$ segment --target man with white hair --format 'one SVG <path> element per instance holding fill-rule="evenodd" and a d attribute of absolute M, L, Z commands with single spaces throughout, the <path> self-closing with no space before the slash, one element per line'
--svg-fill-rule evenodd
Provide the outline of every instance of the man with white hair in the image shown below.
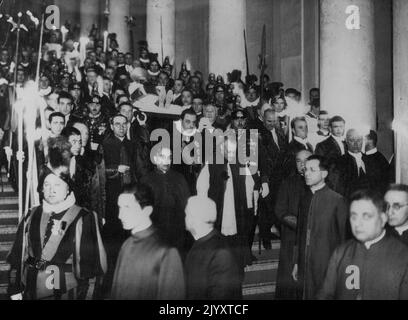
<path fill-rule="evenodd" d="M 369 183 L 370 169 L 367 165 L 364 155 L 362 154 L 364 137 L 362 132 L 356 129 L 351 129 L 347 131 L 346 136 L 347 152 L 342 156 L 338 160 L 335 171 L 331 175 L 330 179 L 335 191 L 343 195 L 344 197 L 349 198 L 356 190 L 366 189 L 370 187 Z"/>
<path fill-rule="evenodd" d="M 215 202 L 204 196 L 195 196 L 188 199 L 186 210 L 186 216 L 185 221 L 187 230 L 191 233 L 195 240 L 194 244 L 187 257 L 185 266 L 187 299 L 200 300 L 218 300 L 241 299 L 242 295 L 241 282 L 239 272 L 239 268 L 232 252 L 224 236 L 213 227 L 217 217 L 217 211 Z"/>

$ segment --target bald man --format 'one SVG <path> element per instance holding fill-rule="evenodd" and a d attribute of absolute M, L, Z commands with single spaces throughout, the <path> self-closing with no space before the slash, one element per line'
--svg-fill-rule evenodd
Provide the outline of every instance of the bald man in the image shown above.
<path fill-rule="evenodd" d="M 362 153 L 364 137 L 360 131 L 355 129 L 351 129 L 347 131 L 346 138 L 347 152 L 339 158 L 334 171 L 329 178 L 334 190 L 348 199 L 355 191 L 369 188 L 369 178 L 370 173 L 367 171 L 371 169 L 367 165 L 366 160 Z"/>
<path fill-rule="evenodd" d="M 186 215 L 185 221 L 187 230 L 191 233 L 196 241 L 187 256 L 185 266 L 187 299 L 196 300 L 235 300 L 242 299 L 242 285 L 239 267 L 232 251 L 229 246 L 224 236 L 213 227 L 217 217 L 217 211 L 215 202 L 209 198 L 202 196 L 190 197 L 187 203 L 185 211 Z"/>

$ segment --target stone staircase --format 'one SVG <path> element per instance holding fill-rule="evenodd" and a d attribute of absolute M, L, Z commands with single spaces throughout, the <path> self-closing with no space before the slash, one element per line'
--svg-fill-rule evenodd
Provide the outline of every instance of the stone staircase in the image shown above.
<path fill-rule="evenodd" d="M 18 196 L 7 181 L 7 174 L 3 171 L 1 172 L 0 183 L 0 300 L 8 299 L 7 296 L 7 287 L 9 266 L 6 262 L 7 255 L 13 243 L 17 229 L 18 219 Z"/>
<path fill-rule="evenodd" d="M 272 241 L 272 250 L 265 250 L 262 246 L 260 254 L 256 235 L 252 249 L 252 253 L 258 259 L 250 266 L 246 267 L 245 272 L 245 278 L 243 286 L 243 298 L 246 300 L 270 300 L 274 299 L 277 272 L 280 246 L 280 241 Z M 18 196 L 7 182 L 7 177 L 5 172 L 1 172 L 0 189 L 0 300 L 8 299 L 7 294 L 7 287 L 9 266 L 6 262 L 7 255 L 13 243 L 17 229 L 18 217 Z"/>
<path fill-rule="evenodd" d="M 244 300 L 273 300 L 275 292 L 277 271 L 278 267 L 280 246 L 280 241 L 278 240 L 272 241 L 272 250 L 266 250 L 262 247 L 259 253 L 259 243 L 256 235 L 252 250 L 253 255 L 258 259 L 252 265 L 245 268 L 245 277 L 243 287 L 243 296 Z"/>

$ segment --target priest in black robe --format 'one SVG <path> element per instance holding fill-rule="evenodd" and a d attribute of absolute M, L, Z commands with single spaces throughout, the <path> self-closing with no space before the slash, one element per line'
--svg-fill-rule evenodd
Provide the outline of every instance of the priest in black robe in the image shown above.
<path fill-rule="evenodd" d="M 374 189 L 384 194 L 390 182 L 390 165 L 385 157 L 377 148 L 377 133 L 371 129 L 370 134 L 366 136 L 365 149 L 365 153 L 363 157 L 367 168 L 367 178 L 369 182 L 370 188 Z"/>
<path fill-rule="evenodd" d="M 141 182 L 149 186 L 153 191 L 155 202 L 154 210 L 152 216 L 152 220 L 159 233 L 168 244 L 179 249 L 183 257 L 188 245 L 185 241 L 187 238 L 184 219 L 185 215 L 184 211 L 190 192 L 188 185 L 183 175 L 175 171 L 171 167 L 171 151 L 167 148 L 160 148 L 153 158 L 156 166 L 154 170 L 142 178 Z"/>
<path fill-rule="evenodd" d="M 371 191 L 357 191 L 351 198 L 350 213 L 351 228 L 355 239 L 350 240 L 336 249 L 331 257 L 323 285 L 317 296 L 320 299 L 351 300 L 408 300 L 408 247 L 400 241 L 386 232 L 385 227 L 388 218 L 384 210 L 384 202 L 381 194 Z"/>
<path fill-rule="evenodd" d="M 296 240 L 296 231 L 297 223 L 300 201 L 306 191 L 306 187 L 304 177 L 304 171 L 306 159 L 312 155 L 309 151 L 304 150 L 297 153 L 296 158 L 297 173 L 289 177 L 283 181 L 278 194 L 275 209 L 275 213 L 281 225 L 281 244 L 279 256 L 279 263 L 277 277 L 277 282 L 275 294 L 275 299 L 286 300 L 296 298 L 296 284 L 292 278 L 291 274 L 294 264 L 294 252 Z"/>
<path fill-rule="evenodd" d="M 386 208 L 386 212 L 388 217 L 388 222 L 387 231 L 408 246 L 408 185 L 397 184 L 390 186 L 385 195 Z"/>
<path fill-rule="evenodd" d="M 131 231 L 131 235 L 122 246 L 117 262 L 113 281 L 111 297 L 116 300 L 181 300 L 185 298 L 185 286 L 182 262 L 177 250 L 163 242 L 152 223 L 150 216 L 153 211 L 154 199 L 152 190 L 148 186 L 139 184 L 135 187 L 126 190 L 120 196 L 118 200 L 121 221 L 124 229 Z"/>
<path fill-rule="evenodd" d="M 338 246 L 345 241 L 346 235 L 347 207 L 345 199 L 339 194 L 330 189 L 325 183 L 328 173 L 328 164 L 322 157 L 316 156 L 310 156 L 306 162 L 305 175 L 306 184 L 309 188 L 301 199 L 298 220 L 297 243 L 298 251 L 297 264 L 294 268 L 294 278 L 298 281 L 303 299 L 314 299 L 316 294 L 324 279 L 324 275 L 331 255 Z"/>

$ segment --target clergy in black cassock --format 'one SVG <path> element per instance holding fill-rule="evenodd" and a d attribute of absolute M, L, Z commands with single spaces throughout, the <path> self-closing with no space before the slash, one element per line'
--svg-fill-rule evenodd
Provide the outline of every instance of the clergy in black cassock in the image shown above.
<path fill-rule="evenodd" d="M 371 130 L 368 136 L 366 136 L 365 151 L 363 158 L 367 168 L 367 177 L 371 188 L 376 190 L 384 194 L 390 182 L 390 164 L 382 153 L 377 150 L 377 135 L 375 131 Z"/>
<path fill-rule="evenodd" d="M 158 152 L 154 157 L 156 168 L 151 172 L 142 178 L 141 182 L 149 186 L 152 190 L 154 195 L 155 203 L 152 219 L 153 223 L 157 228 L 164 241 L 170 245 L 178 248 L 183 255 L 186 248 L 185 224 L 184 219 L 185 215 L 184 211 L 190 192 L 186 181 L 183 175 L 171 169 L 171 153 L 170 149 L 162 148 Z"/>
<path fill-rule="evenodd" d="M 296 156 L 297 173 L 291 176 L 283 181 L 278 194 L 275 209 L 275 213 L 281 225 L 281 244 L 279 258 L 279 262 L 275 295 L 275 299 L 287 300 L 296 298 L 296 285 L 292 278 L 291 274 L 294 264 L 294 252 L 296 240 L 296 228 L 300 201 L 306 191 L 306 187 L 304 177 L 304 168 L 306 159 L 312 154 L 308 151 L 304 150 L 299 152 Z"/>
<path fill-rule="evenodd" d="M 408 185 L 397 184 L 390 186 L 385 195 L 384 199 L 386 203 L 386 211 L 388 218 L 388 222 L 387 231 L 408 246 Z"/>
<path fill-rule="evenodd" d="M 353 300 L 408 300 L 408 247 L 397 239 L 386 232 L 384 228 L 387 221 L 387 216 L 384 211 L 384 202 L 380 194 L 363 190 L 355 193 L 351 198 L 350 213 L 350 222 L 352 231 L 355 238 L 347 242 L 336 249 L 330 260 L 325 279 L 321 289 L 316 297 L 320 299 Z"/>
<path fill-rule="evenodd" d="M 180 300 L 185 298 L 185 287 L 182 263 L 179 254 L 175 248 L 169 246 L 162 241 L 151 221 L 150 216 L 153 210 L 153 193 L 149 186 L 139 184 L 134 188 L 130 188 L 120 195 L 118 202 L 123 228 L 131 231 L 131 235 L 124 243 L 120 251 L 113 280 L 111 297 L 116 300 Z"/>
<path fill-rule="evenodd" d="M 325 183 L 328 172 L 328 166 L 324 159 L 318 156 L 312 156 L 307 159 L 305 173 L 305 180 L 309 188 L 301 199 L 298 220 L 297 245 L 299 250 L 298 253 L 298 280 L 299 286 L 302 291 L 303 299 L 314 299 L 316 294 L 324 279 L 324 275 L 331 255 L 336 248 L 346 239 L 347 206 L 345 199 L 339 194 L 330 189 Z"/>

